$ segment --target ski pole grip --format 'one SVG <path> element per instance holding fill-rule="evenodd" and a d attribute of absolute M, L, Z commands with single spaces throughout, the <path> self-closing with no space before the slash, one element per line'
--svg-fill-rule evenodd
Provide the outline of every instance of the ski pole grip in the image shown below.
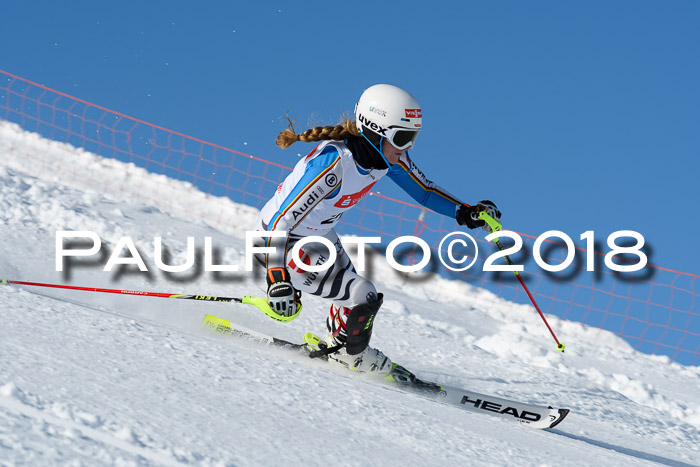
<path fill-rule="evenodd" d="M 494 233 L 502 230 L 502 224 L 489 215 L 486 211 L 481 211 L 478 213 L 478 217 L 483 220 L 488 224 L 491 229 L 491 232 Z M 499 241 L 499 237 L 494 239 L 495 242 Z"/>
<path fill-rule="evenodd" d="M 294 320 L 299 314 L 301 310 L 301 307 L 298 307 L 296 313 L 288 317 L 282 316 L 274 312 L 270 306 L 265 298 L 248 296 L 243 296 L 240 303 L 253 305 L 261 311 L 267 316 L 277 321 L 284 322 L 288 322 Z"/>

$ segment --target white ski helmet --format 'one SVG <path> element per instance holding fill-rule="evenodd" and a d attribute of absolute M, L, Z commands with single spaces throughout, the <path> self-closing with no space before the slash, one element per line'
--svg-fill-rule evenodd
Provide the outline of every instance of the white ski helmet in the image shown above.
<path fill-rule="evenodd" d="M 420 105 L 410 93 L 396 86 L 385 84 L 378 84 L 370 87 L 364 91 L 355 107 L 356 124 L 359 131 L 381 152 L 381 138 L 386 138 L 396 149 L 407 149 L 413 146 L 422 125 L 422 114 Z"/>

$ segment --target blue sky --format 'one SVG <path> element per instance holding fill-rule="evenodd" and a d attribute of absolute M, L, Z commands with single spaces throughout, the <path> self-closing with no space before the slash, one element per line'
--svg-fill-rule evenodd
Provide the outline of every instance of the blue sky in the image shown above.
<path fill-rule="evenodd" d="M 616 230 L 629 229 L 642 233 L 653 250 L 652 261 L 661 266 L 698 274 L 700 257 L 696 233 L 700 224 L 696 184 L 700 169 L 700 1 L 628 1 L 370 2 L 148 2 L 28 1 L 3 4 L 0 56 L 1 69 L 117 111 L 224 146 L 291 166 L 311 148 L 301 143 L 283 151 L 274 146 L 275 135 L 285 127 L 283 116 L 289 109 L 300 130 L 315 124 L 334 124 L 343 112 L 349 112 L 365 87 L 384 82 L 404 87 L 415 95 L 423 107 L 424 129 L 411 156 L 428 176 L 467 202 L 491 198 L 502 208 L 504 227 L 534 235 L 552 229 L 563 230 L 580 245 L 579 234 L 593 229 L 601 240 Z M 411 201 L 387 181 L 376 187 L 382 193 Z"/>

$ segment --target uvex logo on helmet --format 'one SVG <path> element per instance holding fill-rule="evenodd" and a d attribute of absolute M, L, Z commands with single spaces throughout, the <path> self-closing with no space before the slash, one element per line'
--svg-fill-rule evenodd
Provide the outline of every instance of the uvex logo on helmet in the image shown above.
<path fill-rule="evenodd" d="M 408 118 L 422 118 L 422 113 L 421 109 L 405 109 L 405 116 Z"/>
<path fill-rule="evenodd" d="M 366 126 L 368 128 L 372 131 L 385 137 L 386 137 L 386 129 L 368 119 L 359 113 L 358 118 L 362 125 Z"/>

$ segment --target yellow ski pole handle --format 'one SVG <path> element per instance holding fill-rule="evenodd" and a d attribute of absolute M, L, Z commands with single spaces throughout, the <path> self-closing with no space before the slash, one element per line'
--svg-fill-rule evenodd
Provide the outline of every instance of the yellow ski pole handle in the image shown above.
<path fill-rule="evenodd" d="M 298 304 L 296 313 L 288 317 L 282 316 L 273 311 L 268 302 L 266 298 L 259 297 L 243 296 L 240 303 L 253 305 L 261 311 L 267 316 L 277 321 L 284 322 L 288 322 L 293 320 L 301 313 L 302 306 Z"/>
<path fill-rule="evenodd" d="M 489 215 L 486 211 L 480 211 L 478 215 L 480 219 L 484 220 L 490 227 L 493 233 L 497 232 L 502 230 L 502 224 Z M 503 252 L 504 248 L 500 242 L 500 238 L 496 237 L 492 239 L 498 247 Z M 513 264 L 512 260 L 510 259 L 508 255 L 503 255 L 507 263 L 512 266 Z M 516 276 L 520 276 L 518 271 L 512 271 Z"/>
<path fill-rule="evenodd" d="M 502 230 L 502 224 L 489 215 L 486 211 L 480 211 L 478 214 L 479 219 L 484 220 L 488 224 L 491 229 L 492 233 L 498 232 Z M 494 241 L 497 242 L 499 241 L 499 238 L 495 238 Z"/>

